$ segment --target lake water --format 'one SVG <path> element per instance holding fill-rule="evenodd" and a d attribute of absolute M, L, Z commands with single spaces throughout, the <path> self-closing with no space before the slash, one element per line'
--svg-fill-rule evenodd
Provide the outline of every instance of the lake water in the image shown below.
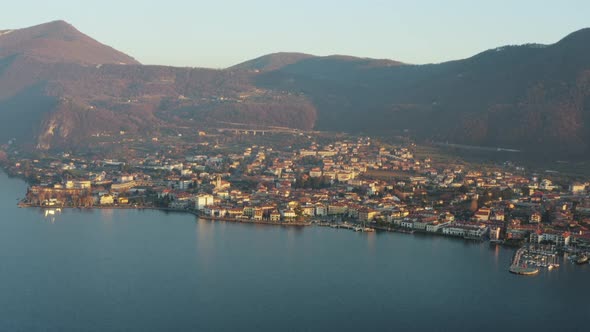
<path fill-rule="evenodd" d="M 17 198 L 24 196 L 27 185 L 0 172 L 0 331 L 13 331 L 360 331 L 421 330 L 508 331 L 521 329 L 556 330 L 588 330 L 590 314 L 590 266 L 578 266 L 567 263 L 552 271 L 543 271 L 536 277 L 519 277 L 507 272 L 513 250 L 446 238 L 385 233 L 370 234 L 316 227 L 296 228 L 199 221 L 194 216 L 153 211 L 118 210 L 66 210 L 55 216 L 46 216 L 42 210 L 16 208 Z"/>

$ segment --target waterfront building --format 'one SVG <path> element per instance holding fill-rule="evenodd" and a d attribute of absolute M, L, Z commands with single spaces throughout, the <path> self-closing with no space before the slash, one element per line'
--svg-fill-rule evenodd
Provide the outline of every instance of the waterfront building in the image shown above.
<path fill-rule="evenodd" d="M 328 215 L 343 215 L 347 213 L 348 211 L 348 207 L 346 204 L 342 203 L 333 203 L 328 206 Z"/>
<path fill-rule="evenodd" d="M 277 222 L 281 220 L 281 214 L 279 212 L 275 210 L 276 211 L 271 212 L 270 216 L 270 220 L 274 222 Z"/>
<path fill-rule="evenodd" d="M 402 227 L 412 229 L 414 228 L 414 221 L 411 219 L 406 218 L 401 220 L 399 225 Z"/>
<path fill-rule="evenodd" d="M 480 238 L 484 236 L 489 230 L 488 226 L 482 225 L 477 226 L 453 223 L 443 228 L 442 233 L 445 235 L 460 237 L 471 238 Z"/>
<path fill-rule="evenodd" d="M 358 220 L 361 222 L 369 222 L 373 220 L 376 216 L 377 215 L 377 211 L 372 209 L 366 208 L 360 208 L 358 212 Z"/>
<path fill-rule="evenodd" d="M 426 231 L 432 233 L 436 233 L 444 227 L 450 224 L 452 222 L 450 221 L 441 223 L 435 222 L 433 222 L 426 225 Z"/>
<path fill-rule="evenodd" d="M 211 205 L 214 203 L 214 198 L 212 195 L 208 194 L 200 194 L 196 196 L 195 206 L 197 210 L 203 210 L 206 206 Z"/>
<path fill-rule="evenodd" d="M 315 216 L 325 216 L 328 214 L 328 210 L 326 206 L 326 205 L 319 203 L 315 205 Z"/>
<path fill-rule="evenodd" d="M 499 227 L 494 227 L 490 228 L 490 240 L 495 241 L 496 241 L 500 240 L 501 228 Z"/>
<path fill-rule="evenodd" d="M 551 242 L 559 246 L 566 246 L 570 244 L 571 236 L 570 232 L 562 232 L 551 230 L 538 230 L 538 231 L 531 233 L 529 238 L 531 243 L 540 243 L 544 241 Z"/>
<path fill-rule="evenodd" d="M 113 196 L 109 194 L 105 194 L 105 195 L 100 196 L 99 200 L 99 204 L 102 205 L 112 205 L 114 202 L 114 198 Z"/>

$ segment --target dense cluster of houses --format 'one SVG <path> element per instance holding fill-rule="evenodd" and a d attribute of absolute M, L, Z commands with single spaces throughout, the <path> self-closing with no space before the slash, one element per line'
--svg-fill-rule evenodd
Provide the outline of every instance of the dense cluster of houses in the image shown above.
<path fill-rule="evenodd" d="M 511 166 L 499 166 L 482 170 L 462 164 L 438 163 L 427 157 L 414 157 L 413 146 L 388 146 L 364 137 L 319 143 L 310 136 L 307 146 L 280 150 L 271 146 L 249 145 L 239 153 L 225 153 L 221 150 L 199 154 L 167 155 L 163 153 L 149 153 L 124 160 L 89 160 L 63 153 L 58 161 L 20 160 L 11 167 L 18 172 L 25 168 L 34 170 L 40 183 L 29 188 L 28 203 L 49 206 L 81 206 L 146 205 L 193 211 L 212 218 L 226 218 L 259 221 L 288 222 L 301 219 L 347 221 L 469 238 L 489 237 L 495 240 L 526 240 L 534 242 L 548 241 L 567 246 L 572 240 L 588 241 L 590 202 L 587 183 L 554 183 L 549 179 L 528 175 L 521 169 Z"/>

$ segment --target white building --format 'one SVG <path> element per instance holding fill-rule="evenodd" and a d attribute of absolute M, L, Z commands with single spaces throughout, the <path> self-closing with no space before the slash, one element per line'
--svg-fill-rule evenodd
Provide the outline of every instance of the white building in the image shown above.
<path fill-rule="evenodd" d="M 329 213 L 328 212 L 326 205 L 322 204 L 317 204 L 315 207 L 315 216 L 325 216 Z"/>
<path fill-rule="evenodd" d="M 570 185 L 570 191 L 574 194 L 579 194 L 583 193 L 586 189 L 586 184 L 584 183 L 572 183 L 574 184 Z"/>
<path fill-rule="evenodd" d="M 404 219 L 400 222 L 400 226 L 406 228 L 410 228 L 411 230 L 414 226 L 414 221 L 410 219 Z"/>
<path fill-rule="evenodd" d="M 562 232 L 564 233 L 553 231 L 538 231 L 530 234 L 530 243 L 539 243 L 545 241 L 552 242 L 559 246 L 565 246 L 569 245 L 571 238 L 571 234 L 568 232 Z"/>
<path fill-rule="evenodd" d="M 426 226 L 426 230 L 427 232 L 436 233 L 445 226 L 449 225 L 450 223 L 451 222 L 447 222 L 443 223 L 430 223 Z"/>
<path fill-rule="evenodd" d="M 195 200 L 195 206 L 197 210 L 203 210 L 206 206 L 211 205 L 214 203 L 214 196 L 209 194 L 198 194 Z"/>
<path fill-rule="evenodd" d="M 442 233 L 445 235 L 460 237 L 471 238 L 481 238 L 489 231 L 489 227 L 483 225 L 479 226 L 473 225 L 455 224 L 451 224 L 443 228 Z"/>

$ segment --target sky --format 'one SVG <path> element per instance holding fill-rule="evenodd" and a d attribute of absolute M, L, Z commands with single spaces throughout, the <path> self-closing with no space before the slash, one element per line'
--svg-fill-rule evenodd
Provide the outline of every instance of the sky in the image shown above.
<path fill-rule="evenodd" d="M 128 54 L 145 64 L 153 64 L 194 67 L 224 68 L 265 54 L 283 51 L 308 53 L 316 55 L 340 54 L 376 58 L 386 58 L 414 64 L 435 63 L 465 58 L 491 48 L 510 44 L 537 43 L 550 44 L 579 29 L 590 26 L 590 1 L 586 0 L 405 0 L 210 0 L 92 0 L 18 0 L 3 4 L 0 13 L 0 29 L 15 29 L 60 19 L 65 20 L 87 35 Z"/>

